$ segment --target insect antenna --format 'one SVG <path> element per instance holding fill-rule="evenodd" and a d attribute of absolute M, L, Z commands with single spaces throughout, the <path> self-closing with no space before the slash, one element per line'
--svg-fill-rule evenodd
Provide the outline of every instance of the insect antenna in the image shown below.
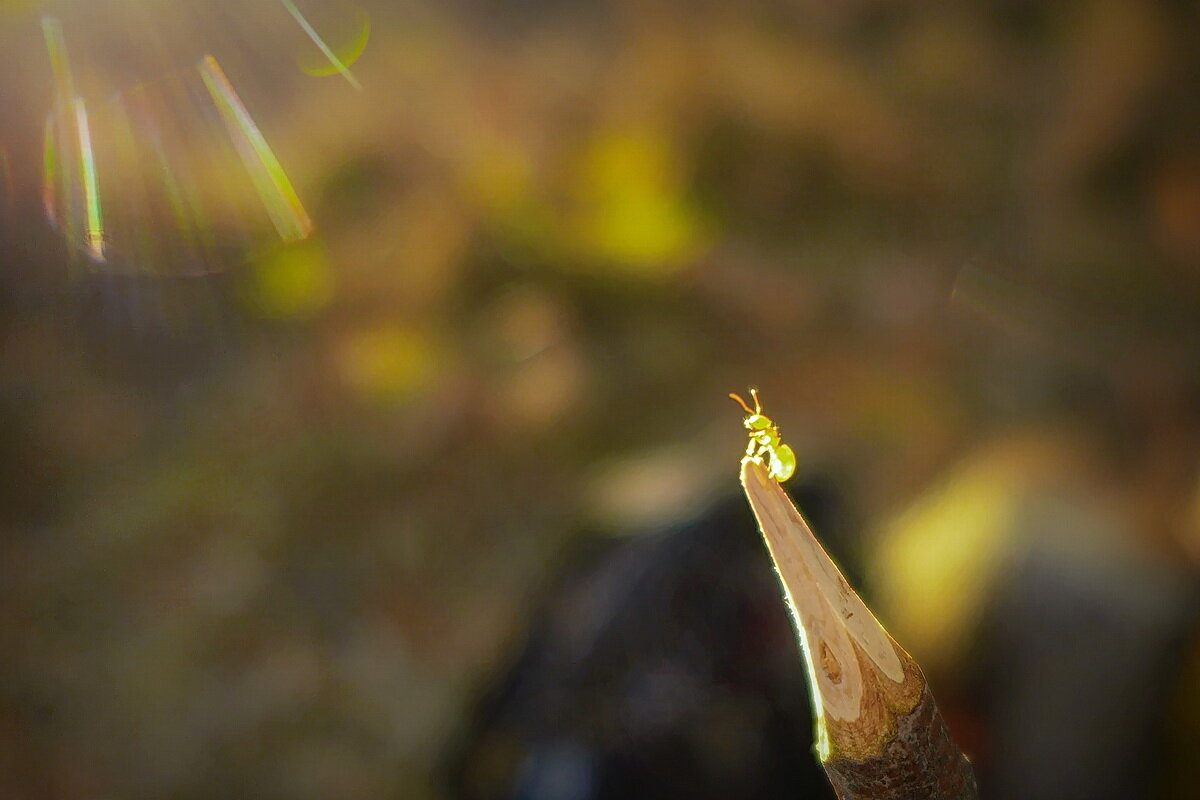
<path fill-rule="evenodd" d="M 755 409 L 753 413 L 762 415 L 762 408 L 757 387 L 751 387 L 750 392 L 755 404 Z"/>
<path fill-rule="evenodd" d="M 742 397 L 735 393 L 730 393 L 729 397 L 739 404 L 749 416 L 757 412 L 750 408 Z"/>

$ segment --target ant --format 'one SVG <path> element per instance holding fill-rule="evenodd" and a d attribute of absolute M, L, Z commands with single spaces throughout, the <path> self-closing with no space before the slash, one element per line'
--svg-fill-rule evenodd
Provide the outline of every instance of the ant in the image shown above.
<path fill-rule="evenodd" d="M 729 397 L 739 404 L 746 413 L 743 423 L 749 434 L 749 441 L 745 458 L 755 461 L 761 464 L 766 456 L 766 466 L 771 477 L 780 482 L 785 481 L 794 474 L 796 467 L 796 457 L 792 448 L 782 442 L 780 432 L 775 422 L 762 413 L 762 407 L 757 388 L 750 388 L 750 395 L 754 402 L 753 410 L 739 394 L 730 393 Z"/>

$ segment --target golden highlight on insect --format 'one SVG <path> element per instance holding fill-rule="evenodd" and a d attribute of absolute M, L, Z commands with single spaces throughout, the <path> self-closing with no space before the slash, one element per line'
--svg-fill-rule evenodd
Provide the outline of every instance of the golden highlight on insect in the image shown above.
<path fill-rule="evenodd" d="M 735 393 L 730 393 L 730 398 L 737 402 L 746 413 L 743 423 L 748 432 L 749 440 L 745 458 L 765 464 L 771 477 L 778 481 L 784 481 L 792 476 L 796 468 L 796 458 L 794 452 L 790 446 L 782 442 L 778 427 L 773 420 L 763 414 L 762 407 L 757 388 L 750 388 L 750 394 L 755 406 L 751 408 L 741 396 Z"/>

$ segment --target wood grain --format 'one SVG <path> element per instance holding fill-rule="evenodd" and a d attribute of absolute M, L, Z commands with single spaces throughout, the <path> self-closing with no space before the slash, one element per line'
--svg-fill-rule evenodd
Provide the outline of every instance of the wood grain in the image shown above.
<path fill-rule="evenodd" d="M 963 800 L 978 797 L 971 765 L 951 738 L 917 663 L 894 641 L 848 583 L 784 490 L 753 457 L 742 461 L 741 480 L 777 570 L 797 631 L 809 677 L 817 732 L 817 754 L 839 796 L 845 800 Z"/>

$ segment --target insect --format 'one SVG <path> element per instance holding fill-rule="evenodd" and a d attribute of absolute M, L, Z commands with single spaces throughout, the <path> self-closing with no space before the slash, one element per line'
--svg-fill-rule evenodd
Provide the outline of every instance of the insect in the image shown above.
<path fill-rule="evenodd" d="M 762 413 L 762 407 L 757 388 L 750 388 L 750 395 L 754 402 L 753 410 L 739 394 L 730 393 L 730 398 L 737 402 L 746 413 L 743 423 L 749 434 L 749 441 L 745 457 L 762 463 L 765 457 L 768 470 L 771 477 L 778 481 L 785 481 L 792 476 L 796 468 L 796 455 L 790 446 L 782 442 L 780 432 L 775 422 Z"/>

